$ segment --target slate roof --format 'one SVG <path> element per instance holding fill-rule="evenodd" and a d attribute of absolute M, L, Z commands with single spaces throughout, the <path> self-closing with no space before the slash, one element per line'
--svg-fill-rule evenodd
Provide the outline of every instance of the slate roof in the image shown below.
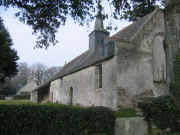
<path fill-rule="evenodd" d="M 95 51 L 89 50 L 83 53 L 74 59 L 63 67 L 59 73 L 58 73 L 51 79 L 42 85 L 35 89 L 35 90 L 42 89 L 50 85 L 51 81 L 53 81 L 64 76 L 71 74 L 85 68 L 95 64 L 102 61 L 112 58 L 114 54 L 113 49 L 113 45 L 115 45 L 111 42 L 106 45 L 104 51 L 100 53 L 100 51 Z M 136 34 L 143 28 L 144 24 L 146 24 L 157 11 L 157 8 L 153 13 L 149 14 L 128 26 L 111 37 L 109 39 L 113 41 L 114 40 L 132 41 Z"/>
<path fill-rule="evenodd" d="M 51 79 L 37 88 L 36 89 L 36 90 L 39 89 L 46 87 L 51 84 L 50 83 L 50 82 L 59 78 L 63 78 L 62 77 L 73 73 L 90 66 L 93 65 L 94 65 L 102 61 L 112 58 L 114 56 L 114 52 L 113 51 L 114 46 L 113 42 L 108 42 L 110 43 L 106 44 L 103 51 L 102 50 L 98 51 L 89 50 L 83 53 L 77 57 L 67 64 L 61 69 L 59 73 L 58 73 Z"/>
<path fill-rule="evenodd" d="M 141 31 L 142 27 L 143 29 L 144 24 L 146 24 L 151 18 L 159 9 L 160 8 L 156 8 L 153 12 L 139 19 L 130 25 L 121 30 L 110 38 L 113 40 L 127 41 L 131 41 L 135 38 L 135 34 L 136 36 L 138 32 Z"/>
<path fill-rule="evenodd" d="M 113 56 L 113 52 L 110 53 L 106 55 L 103 54 L 103 52 L 100 53 L 97 51 L 94 52 L 90 50 L 89 50 L 85 52 L 84 53 L 77 57 L 69 63 L 65 65 L 61 71 L 57 74 L 57 77 L 62 77 L 66 75 L 70 74 L 74 72 L 76 72 L 82 69 L 95 64 L 101 61 L 105 61 L 103 60 L 108 59 L 112 57 Z"/>
<path fill-rule="evenodd" d="M 33 81 L 32 81 L 28 83 L 24 86 L 24 87 L 19 90 L 17 94 L 19 95 L 20 94 L 24 92 L 30 93 L 32 91 L 36 88 L 37 88 L 37 84 Z"/>

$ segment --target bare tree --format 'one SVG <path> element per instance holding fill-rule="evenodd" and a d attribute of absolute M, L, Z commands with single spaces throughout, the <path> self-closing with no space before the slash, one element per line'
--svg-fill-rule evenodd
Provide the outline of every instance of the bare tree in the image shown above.
<path fill-rule="evenodd" d="M 30 74 L 30 70 L 27 63 L 23 62 L 25 63 L 19 63 L 18 66 L 18 71 L 19 71 L 17 75 L 17 77 L 16 75 L 13 79 L 12 77 L 12 82 L 13 80 L 18 83 L 15 84 L 18 85 L 19 85 L 20 89 L 21 88 L 26 84 L 27 84 L 29 78 L 28 78 Z"/>
<path fill-rule="evenodd" d="M 48 68 L 46 68 L 48 67 L 40 63 L 37 63 L 35 64 L 30 67 L 31 73 L 31 79 L 35 81 L 37 85 L 39 85 L 43 83 L 46 79 L 44 78 L 46 78 L 45 75 Z"/>
<path fill-rule="evenodd" d="M 54 76 L 59 72 L 61 68 L 59 67 L 51 67 L 47 69 L 45 73 L 45 77 L 44 75 L 45 79 L 45 80 L 49 80 L 50 79 Z"/>
<path fill-rule="evenodd" d="M 19 63 L 18 66 L 18 73 L 15 77 L 11 78 L 6 78 L 6 80 L 4 84 L 1 84 L 0 82 L 0 94 L 8 95 L 10 94 L 14 94 L 16 93 L 23 87 L 28 83 L 32 82 L 30 81 L 36 81 L 34 82 L 38 85 L 40 85 L 46 81 L 52 78 L 56 74 L 60 71 L 60 67 L 51 67 L 49 68 L 43 64 L 39 63 L 37 63 L 29 67 L 27 63 L 23 62 L 25 63 Z"/>

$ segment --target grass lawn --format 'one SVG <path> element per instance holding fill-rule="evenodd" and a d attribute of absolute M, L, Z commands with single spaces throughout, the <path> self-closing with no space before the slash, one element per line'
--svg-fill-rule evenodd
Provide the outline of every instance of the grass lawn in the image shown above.
<path fill-rule="evenodd" d="M 33 103 L 28 100 L 0 100 L 0 104 L 8 104 L 6 105 L 11 104 L 31 104 Z"/>
<path fill-rule="evenodd" d="M 136 117 L 136 113 L 135 109 L 120 109 L 119 111 L 115 112 L 116 117 L 118 118 L 123 117 L 121 118 L 126 117 Z"/>

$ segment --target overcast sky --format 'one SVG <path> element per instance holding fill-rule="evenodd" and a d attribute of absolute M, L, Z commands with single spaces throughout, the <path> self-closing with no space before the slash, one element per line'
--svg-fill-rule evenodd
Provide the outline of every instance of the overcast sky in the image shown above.
<path fill-rule="evenodd" d="M 63 66 L 65 62 L 68 62 L 88 49 L 88 42 L 89 38 L 88 37 L 89 33 L 93 30 L 94 24 L 94 22 L 90 23 L 89 27 L 85 26 L 83 27 L 76 24 L 70 19 L 67 22 L 65 26 L 60 27 L 58 32 L 57 34 L 57 38 L 60 42 L 55 46 L 51 46 L 47 49 L 49 50 L 39 49 L 33 49 L 35 42 L 36 37 L 32 35 L 32 31 L 31 27 L 21 23 L 18 20 L 14 15 L 14 9 L 10 9 L 7 11 L 5 11 L 1 9 L 0 11 L 0 15 L 4 20 L 5 27 L 7 28 L 12 38 L 14 43 L 14 47 L 17 51 L 20 58 L 21 59 L 17 62 L 25 62 L 29 64 L 27 65 L 31 65 L 37 63 L 41 63 L 47 65 L 48 67 L 55 66 Z M 116 22 L 118 26 L 118 30 L 123 28 L 123 27 L 127 26 L 128 23 L 124 21 L 119 21 L 121 22 Z M 111 32 L 111 36 L 114 32 Z"/>

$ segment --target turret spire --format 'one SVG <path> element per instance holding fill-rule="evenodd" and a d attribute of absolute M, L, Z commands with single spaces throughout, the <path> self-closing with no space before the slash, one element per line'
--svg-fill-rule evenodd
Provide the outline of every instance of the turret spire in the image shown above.
<path fill-rule="evenodd" d="M 98 12 L 97 12 L 95 24 L 94 29 L 89 35 L 89 49 L 92 51 L 97 51 L 99 53 L 98 51 L 101 51 L 99 50 L 103 51 L 105 40 L 109 35 L 109 32 L 108 32 L 104 29 L 103 22 L 104 15 L 102 15 L 102 7 L 100 1 L 102 0 L 99 0 L 98 3 Z"/>
<path fill-rule="evenodd" d="M 99 0 L 98 5 L 97 9 L 98 7 L 98 12 L 96 16 L 96 18 L 94 30 L 100 31 L 104 31 L 103 18 L 102 11 L 102 7 L 100 3 L 100 0 Z"/>

